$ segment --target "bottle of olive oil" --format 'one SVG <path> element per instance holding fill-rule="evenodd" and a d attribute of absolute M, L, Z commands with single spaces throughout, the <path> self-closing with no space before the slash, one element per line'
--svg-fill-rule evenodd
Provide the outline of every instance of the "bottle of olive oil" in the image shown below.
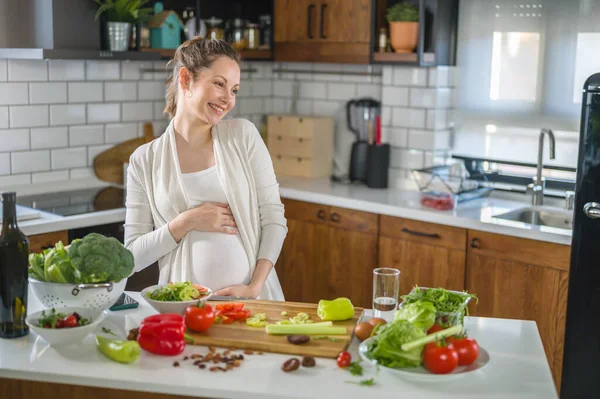
<path fill-rule="evenodd" d="M 0 338 L 16 338 L 28 334 L 29 328 L 25 322 L 27 305 L 28 285 L 28 270 L 29 240 L 18 227 L 16 213 L 16 192 L 2 192 L 2 227 L 0 231 Z"/>

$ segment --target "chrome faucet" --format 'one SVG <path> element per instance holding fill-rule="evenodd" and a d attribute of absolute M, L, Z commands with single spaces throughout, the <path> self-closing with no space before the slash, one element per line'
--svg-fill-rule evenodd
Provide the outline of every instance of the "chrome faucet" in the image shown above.
<path fill-rule="evenodd" d="M 550 159 L 555 159 L 555 138 L 552 130 L 543 128 L 540 133 L 539 140 L 537 170 L 536 176 L 533 183 L 528 186 L 528 191 L 532 192 L 532 205 L 543 205 L 544 192 L 545 188 L 545 181 L 542 176 L 543 160 L 543 151 L 544 135 L 547 134 L 549 138 L 549 155 Z"/>

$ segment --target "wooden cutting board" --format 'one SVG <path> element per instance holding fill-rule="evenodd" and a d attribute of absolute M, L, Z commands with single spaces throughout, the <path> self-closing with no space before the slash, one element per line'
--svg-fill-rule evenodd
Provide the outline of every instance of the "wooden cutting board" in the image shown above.
<path fill-rule="evenodd" d="M 96 176 L 101 180 L 117 184 L 123 184 L 123 164 L 129 161 L 130 156 L 139 146 L 152 141 L 155 137 L 153 133 L 153 128 L 151 123 L 144 123 L 144 133 L 143 137 L 133 139 L 120 143 L 96 156 L 93 163 Z"/>
<path fill-rule="evenodd" d="M 333 322 L 333 326 L 345 326 L 348 334 L 332 336 L 338 341 L 326 339 L 311 340 L 305 344 L 297 345 L 289 343 L 285 335 L 271 335 L 267 334 L 264 327 L 251 327 L 240 321 L 235 321 L 231 324 L 215 324 L 207 331 L 203 333 L 187 332 L 197 345 L 210 345 L 223 348 L 234 347 L 240 349 L 305 356 L 336 358 L 340 352 L 346 349 L 351 339 L 353 330 L 364 309 L 355 307 L 355 314 L 352 320 Z M 250 309 L 253 314 L 260 313 L 266 313 L 267 322 L 272 323 L 294 316 L 301 312 L 307 313 L 314 322 L 323 321 L 317 316 L 317 304 L 258 300 L 240 301 L 245 303 L 245 308 Z M 226 303 L 218 301 L 207 301 L 213 308 L 220 303 Z M 287 312 L 288 316 L 280 316 L 283 311 Z"/>

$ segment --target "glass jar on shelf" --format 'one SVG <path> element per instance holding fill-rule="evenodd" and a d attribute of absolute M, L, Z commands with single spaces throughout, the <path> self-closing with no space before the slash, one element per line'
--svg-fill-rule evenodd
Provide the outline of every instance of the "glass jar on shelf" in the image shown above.
<path fill-rule="evenodd" d="M 259 15 L 260 35 L 260 48 L 265 49 L 269 49 L 271 45 L 272 37 L 272 29 L 271 14 Z"/>
<path fill-rule="evenodd" d="M 255 23 L 248 23 L 246 29 L 247 49 L 258 49 L 261 43 L 260 40 L 260 34 L 259 25 Z"/>
<path fill-rule="evenodd" d="M 206 26 L 206 38 L 218 40 L 225 40 L 225 32 L 222 26 L 223 19 L 212 17 L 208 19 L 204 19 Z"/>
<path fill-rule="evenodd" d="M 246 34 L 247 21 L 240 18 L 236 18 L 231 20 L 227 21 L 225 30 L 226 40 L 228 40 L 236 50 L 241 50 L 247 48 L 248 44 L 248 40 Z"/>

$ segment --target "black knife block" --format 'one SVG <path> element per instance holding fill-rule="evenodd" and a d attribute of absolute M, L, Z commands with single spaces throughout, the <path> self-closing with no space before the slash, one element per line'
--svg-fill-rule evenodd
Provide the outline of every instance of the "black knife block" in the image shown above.
<path fill-rule="evenodd" d="M 390 144 L 382 144 L 378 145 L 369 145 L 367 155 L 367 172 L 366 185 L 371 188 L 388 188 L 388 175 L 390 156 Z"/>

